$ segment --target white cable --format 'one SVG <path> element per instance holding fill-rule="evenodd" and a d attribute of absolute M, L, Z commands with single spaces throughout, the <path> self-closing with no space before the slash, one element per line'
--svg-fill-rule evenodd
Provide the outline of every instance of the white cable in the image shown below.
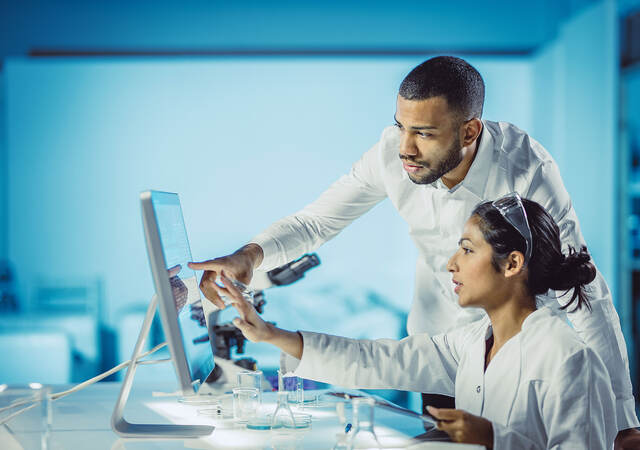
<path fill-rule="evenodd" d="M 82 389 L 87 386 L 92 384 L 108 376 L 121 370 L 127 366 L 131 363 L 131 359 L 130 359 L 99 375 L 81 383 L 68 390 L 56 393 L 51 395 L 51 400 L 56 400 L 77 391 Z M 139 360 L 149 355 L 154 353 L 167 345 L 167 343 L 165 342 L 156 346 L 152 349 L 142 354 L 136 359 L 136 363 L 138 364 L 142 363 Z"/>
<path fill-rule="evenodd" d="M 4 424 L 10 420 L 14 417 L 21 414 L 39 405 L 36 401 L 35 403 L 32 404 L 15 412 L 0 420 L 0 425 Z"/>
<path fill-rule="evenodd" d="M 161 363 L 169 361 L 171 361 L 171 358 L 166 358 L 164 359 L 152 360 L 142 361 L 138 361 L 137 364 L 140 365 L 149 365 Z"/>
<path fill-rule="evenodd" d="M 17 400 L 10 404 L 10 405 L 0 408 L 0 413 L 13 408 L 34 402 L 40 400 L 35 400 L 31 398 L 27 400 Z"/>
<path fill-rule="evenodd" d="M 70 389 L 52 394 L 47 394 L 51 401 L 57 400 L 80 390 L 117 372 L 130 365 L 131 359 L 123 362 L 109 370 L 90 379 L 78 384 Z M 14 402 L 7 406 L 0 408 L 0 413 L 13 408 L 27 404 L 32 403 L 32 405 L 21 409 L 0 420 L 0 425 L 4 424 L 14 417 L 36 406 L 43 399 L 29 399 Z M 146 365 L 169 361 L 171 358 L 156 360 L 140 361 L 141 359 L 154 353 L 167 345 L 165 341 L 150 350 L 140 355 L 136 360 L 136 364 L 142 364 Z"/>

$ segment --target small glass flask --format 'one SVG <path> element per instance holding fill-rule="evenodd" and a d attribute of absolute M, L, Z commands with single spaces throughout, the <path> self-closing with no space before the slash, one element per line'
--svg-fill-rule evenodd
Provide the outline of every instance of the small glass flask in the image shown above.
<path fill-rule="evenodd" d="M 345 433 L 337 433 L 336 436 L 336 442 L 332 449 L 333 450 L 351 450 L 352 448 L 350 444 L 350 435 Z"/>
<path fill-rule="evenodd" d="M 277 394 L 277 406 L 272 416 L 271 425 L 271 429 L 279 429 L 283 428 L 294 429 L 296 428 L 296 422 L 292 411 L 288 402 L 288 393 L 285 391 L 279 391 Z"/>
<path fill-rule="evenodd" d="M 353 434 L 350 439 L 351 448 L 382 448 L 374 429 L 374 417 L 375 399 L 368 397 L 352 398 L 352 411 L 354 426 Z"/>

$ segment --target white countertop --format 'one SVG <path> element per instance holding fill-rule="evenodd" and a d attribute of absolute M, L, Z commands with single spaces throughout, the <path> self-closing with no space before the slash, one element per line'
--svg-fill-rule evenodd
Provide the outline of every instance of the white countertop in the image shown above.
<path fill-rule="evenodd" d="M 249 430 L 230 419 L 221 420 L 201 415 L 198 411 L 208 406 L 179 403 L 177 396 L 152 396 L 153 392 L 175 391 L 171 383 L 134 385 L 125 412 L 125 418 L 131 422 L 191 424 L 203 424 L 216 426 L 211 435 L 196 439 L 158 440 L 146 439 L 122 439 L 110 429 L 111 414 L 121 386 L 120 382 L 102 382 L 53 402 L 51 406 L 51 423 L 48 429 L 44 420 L 45 409 L 38 407 L 16 417 L 0 428 L 0 446 L 3 450 L 62 449 L 177 449 L 192 448 L 196 449 L 227 448 L 260 449 L 266 448 L 287 449 L 332 449 L 336 434 L 344 431 L 337 417 L 334 403 L 329 399 L 322 401 L 320 407 L 304 407 L 302 411 L 312 415 L 312 426 L 308 429 L 283 433 Z M 484 447 L 439 442 L 421 442 L 412 438 L 423 433 L 424 429 L 421 421 L 377 408 L 375 412 L 375 430 L 382 445 L 386 448 L 404 448 L 412 446 L 422 449 L 480 449 Z M 264 392 L 262 411 L 268 413 L 275 408 L 275 393 Z M 64 390 L 62 386 L 52 386 L 52 393 Z"/>

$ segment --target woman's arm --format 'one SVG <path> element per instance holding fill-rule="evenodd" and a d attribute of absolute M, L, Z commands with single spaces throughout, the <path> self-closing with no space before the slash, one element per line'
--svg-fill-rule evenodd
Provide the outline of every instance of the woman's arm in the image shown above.
<path fill-rule="evenodd" d="M 271 343 L 296 359 L 283 361 L 285 371 L 293 370 L 297 376 L 351 388 L 387 388 L 452 395 L 454 390 L 454 381 L 458 363 L 458 356 L 455 348 L 444 335 L 432 338 L 426 335 L 415 335 L 399 341 L 394 339 L 360 340 L 309 332 L 292 332 L 280 329 L 264 322 L 257 314 L 250 303 L 244 300 L 228 278 L 222 278 L 227 287 L 218 287 L 219 292 L 233 299 L 233 305 L 239 312 L 241 317 L 234 319 L 234 323 L 250 341 Z"/>
<path fill-rule="evenodd" d="M 284 352 L 298 359 L 302 359 L 303 345 L 302 336 L 298 333 L 284 330 L 264 321 L 257 313 L 254 307 L 249 302 L 244 299 L 239 291 L 222 271 L 221 278 L 226 287 L 214 286 L 218 293 L 226 296 L 232 299 L 232 304 L 241 316 L 233 319 L 233 324 L 240 329 L 244 336 L 252 342 L 266 342 L 279 348 Z"/>

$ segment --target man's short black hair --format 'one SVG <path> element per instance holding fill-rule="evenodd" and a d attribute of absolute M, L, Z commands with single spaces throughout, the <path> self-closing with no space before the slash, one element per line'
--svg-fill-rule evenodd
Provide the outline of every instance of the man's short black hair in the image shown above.
<path fill-rule="evenodd" d="M 449 108 L 458 113 L 461 120 L 469 120 L 473 118 L 481 118 L 483 108 L 485 87 L 480 73 L 472 66 L 463 59 L 450 56 L 439 56 L 428 60 L 415 67 L 405 78 L 402 82 L 399 89 L 399 95 L 408 100 L 423 100 L 440 96 L 446 98 Z"/>

